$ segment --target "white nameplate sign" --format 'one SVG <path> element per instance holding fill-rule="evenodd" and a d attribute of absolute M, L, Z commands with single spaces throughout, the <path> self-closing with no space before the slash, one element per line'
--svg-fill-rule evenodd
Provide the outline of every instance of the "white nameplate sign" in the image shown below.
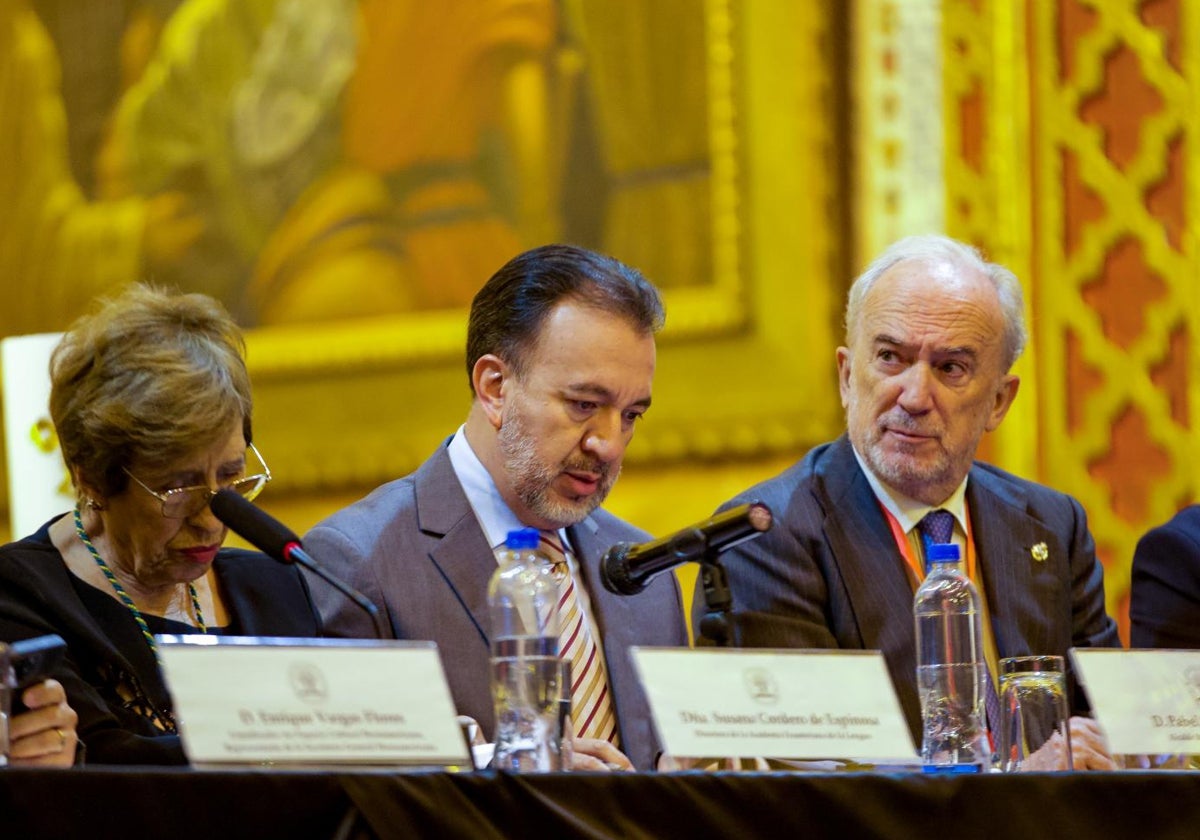
<path fill-rule="evenodd" d="M 1075 648 L 1070 654 L 1095 716 L 1106 736 L 1112 752 L 1118 754 L 1200 754 L 1200 651 L 1091 649 Z"/>
<path fill-rule="evenodd" d="M 744 756 L 795 759 L 834 758 L 877 761 L 885 759 L 912 762 L 916 753 L 881 653 L 874 651 L 819 651 L 736 649 L 633 648 L 635 665 L 651 706 L 655 724 L 668 754 L 684 757 L 712 756 L 717 757 Z"/>
<path fill-rule="evenodd" d="M 166 681 L 173 699 L 185 752 L 192 764 L 323 764 L 472 766 L 435 643 L 345 639 L 307 639 L 189 635 L 156 637 Z"/>

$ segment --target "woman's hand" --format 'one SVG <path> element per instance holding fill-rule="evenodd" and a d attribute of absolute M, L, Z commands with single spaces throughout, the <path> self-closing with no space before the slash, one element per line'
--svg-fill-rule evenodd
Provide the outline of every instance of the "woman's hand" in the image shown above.
<path fill-rule="evenodd" d="M 78 739 L 76 733 L 77 713 L 69 706 L 63 686 L 56 680 L 49 679 L 25 689 L 21 698 L 28 710 L 10 718 L 10 760 L 14 766 L 69 767 L 74 764 Z"/>

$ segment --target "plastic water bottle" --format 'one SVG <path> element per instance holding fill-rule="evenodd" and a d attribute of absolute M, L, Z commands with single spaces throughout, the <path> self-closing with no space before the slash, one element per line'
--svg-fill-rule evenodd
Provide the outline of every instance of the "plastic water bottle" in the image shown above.
<path fill-rule="evenodd" d="M 990 751 L 985 712 L 988 675 L 982 645 L 980 595 L 961 567 L 959 546 L 951 544 L 932 544 L 927 552 L 930 569 L 914 598 L 917 653 L 917 686 L 921 703 L 923 727 L 921 758 L 927 772 L 981 772 L 990 765 Z"/>
<path fill-rule="evenodd" d="M 561 770 L 558 722 L 560 696 L 558 650 L 559 623 L 558 608 L 559 591 L 548 559 L 538 551 L 539 532 L 533 528 L 509 532 L 504 549 L 498 553 L 499 565 L 489 583 L 488 596 L 491 619 L 491 682 L 496 722 L 494 768 L 517 772 Z"/>

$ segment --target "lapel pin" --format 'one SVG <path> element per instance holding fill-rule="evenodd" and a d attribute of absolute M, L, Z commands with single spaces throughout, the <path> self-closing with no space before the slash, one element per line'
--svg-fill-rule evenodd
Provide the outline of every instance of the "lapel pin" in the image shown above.
<path fill-rule="evenodd" d="M 1040 542 L 1032 546 L 1031 553 L 1033 559 L 1038 562 L 1044 562 L 1049 556 L 1048 548 L 1045 542 Z"/>

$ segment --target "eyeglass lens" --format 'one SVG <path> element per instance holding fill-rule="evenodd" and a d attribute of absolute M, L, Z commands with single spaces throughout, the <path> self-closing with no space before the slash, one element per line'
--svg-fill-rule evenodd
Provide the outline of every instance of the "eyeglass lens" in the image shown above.
<path fill-rule="evenodd" d="M 215 492 L 205 487 L 191 487 L 169 492 L 163 503 L 163 514 L 170 517 L 185 517 L 195 515 L 208 504 Z M 224 486 L 250 500 L 256 497 L 266 482 L 264 475 L 255 475 L 236 480 Z"/>

